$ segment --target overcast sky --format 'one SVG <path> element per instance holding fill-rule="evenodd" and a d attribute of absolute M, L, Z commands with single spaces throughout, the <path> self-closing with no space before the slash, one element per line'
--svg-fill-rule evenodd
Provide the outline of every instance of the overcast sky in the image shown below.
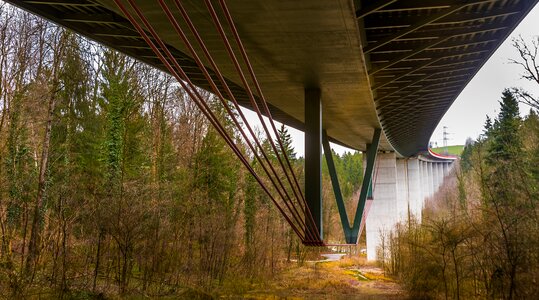
<path fill-rule="evenodd" d="M 503 89 L 513 87 L 522 87 L 535 95 L 539 95 L 539 85 L 533 83 L 521 78 L 522 70 L 519 66 L 509 62 L 510 58 L 516 59 L 518 55 L 516 51 L 512 46 L 512 39 L 521 35 L 527 42 L 539 34 L 539 5 L 537 5 L 526 17 L 513 32 L 510 36 L 497 50 L 469 83 L 450 108 L 440 122 L 431 139 L 441 147 L 443 143 L 443 126 L 447 126 L 447 132 L 450 133 L 448 145 L 463 145 L 468 137 L 476 139 L 481 132 L 487 115 L 495 117 L 499 108 L 499 102 Z M 304 152 L 303 133 L 293 129 L 289 129 L 293 138 L 295 150 L 302 157 Z M 340 153 L 351 150 L 340 146 L 332 145 L 335 150 Z M 521 104 L 521 115 L 528 114 L 530 108 Z"/>
<path fill-rule="evenodd" d="M 512 39 L 521 35 L 526 41 L 530 41 L 539 34 L 539 5 L 532 10 L 513 32 L 510 36 L 498 49 L 471 81 L 455 101 L 443 118 L 431 138 L 432 141 L 436 142 L 441 146 L 443 142 L 443 126 L 447 126 L 450 136 L 449 145 L 463 144 L 468 137 L 476 139 L 482 131 L 487 115 L 495 117 L 499 109 L 499 102 L 503 88 L 522 87 L 535 95 L 539 95 L 539 85 L 520 78 L 524 72 L 521 67 L 509 62 L 510 58 L 517 59 L 518 53 L 512 46 Z M 520 110 L 522 115 L 528 114 L 530 108 L 521 104 Z"/>

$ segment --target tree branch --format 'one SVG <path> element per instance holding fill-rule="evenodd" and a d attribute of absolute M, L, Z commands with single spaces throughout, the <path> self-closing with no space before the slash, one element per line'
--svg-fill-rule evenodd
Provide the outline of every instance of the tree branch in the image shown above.
<path fill-rule="evenodd" d="M 522 88 L 511 88 L 511 92 L 515 95 L 519 102 L 527 105 L 538 111 L 539 111 L 539 98 L 537 98 L 532 95 L 528 92 Z"/>
<path fill-rule="evenodd" d="M 517 37 L 512 40 L 512 44 L 514 48 L 518 51 L 519 55 L 519 59 L 510 59 L 509 61 L 520 66 L 524 69 L 524 73 L 521 77 L 539 84 L 539 59 L 538 55 L 539 49 L 539 36 L 535 37 L 535 39 L 531 41 L 531 45 L 524 40 L 522 36 Z"/>

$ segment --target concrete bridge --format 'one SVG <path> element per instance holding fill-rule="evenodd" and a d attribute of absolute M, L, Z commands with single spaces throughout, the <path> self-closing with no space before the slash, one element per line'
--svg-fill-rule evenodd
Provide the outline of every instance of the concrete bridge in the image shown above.
<path fill-rule="evenodd" d="M 435 154 L 420 155 L 412 158 L 399 158 L 394 152 L 378 154 L 378 171 L 373 198 L 366 223 L 367 258 L 374 261 L 377 257 L 377 249 L 381 242 L 381 234 L 387 234 L 399 222 L 406 223 L 411 217 L 421 221 L 423 207 L 426 200 L 431 197 L 439 190 L 447 176 L 452 172 L 456 158 L 450 157 L 442 157 Z"/>
<path fill-rule="evenodd" d="M 352 223 L 347 218 L 336 174 L 332 172 L 333 185 L 347 243 L 355 244 L 367 215 L 364 210 L 373 199 L 366 223 L 368 257 L 374 259 L 379 230 L 390 226 L 410 213 L 420 217 L 423 201 L 437 190 L 451 166 L 450 160 L 425 155 L 430 137 L 443 115 L 466 85 L 497 48 L 539 0 L 337 0 L 281 1 L 259 0 L 180 1 L 175 0 L 10 0 L 7 1 L 172 74 L 188 88 L 192 85 L 206 89 L 235 103 L 305 132 L 305 195 L 289 180 L 300 210 L 304 210 L 304 217 L 297 218 L 297 212 L 281 212 L 305 244 L 323 245 L 321 182 L 322 147 L 328 154 L 329 141 L 366 152 L 366 166 L 359 204 Z M 247 68 L 254 79 L 247 83 L 243 72 Z M 372 182 L 375 166 L 379 171 L 375 186 Z M 228 39 L 241 42 L 227 46 Z M 236 56 L 245 59 L 242 63 L 236 62 Z M 331 157 L 325 156 L 331 169 Z M 238 158 L 245 160 L 237 150 Z"/>

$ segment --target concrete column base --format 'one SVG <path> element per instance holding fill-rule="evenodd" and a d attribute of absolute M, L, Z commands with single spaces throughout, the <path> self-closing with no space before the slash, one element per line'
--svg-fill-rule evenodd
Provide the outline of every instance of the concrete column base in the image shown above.
<path fill-rule="evenodd" d="M 368 260 L 377 260 L 377 250 L 381 243 L 381 234 L 388 233 L 396 223 L 398 218 L 397 206 L 395 202 L 397 198 L 397 179 L 396 158 L 395 153 L 379 153 L 377 160 L 377 167 L 378 173 L 376 177 L 376 182 L 374 187 L 373 202 L 366 221 L 367 257 Z"/>
<path fill-rule="evenodd" d="M 408 177 L 407 186 L 407 190 L 410 210 L 409 211 L 411 217 L 415 217 L 416 219 L 421 220 L 422 214 L 422 207 L 423 199 L 421 183 L 420 166 L 420 162 L 416 157 L 408 159 L 407 167 L 408 171 L 407 173 Z"/>

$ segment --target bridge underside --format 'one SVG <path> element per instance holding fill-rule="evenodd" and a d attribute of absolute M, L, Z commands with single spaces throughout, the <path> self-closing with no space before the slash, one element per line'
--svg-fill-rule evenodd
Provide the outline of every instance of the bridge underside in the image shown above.
<path fill-rule="evenodd" d="M 366 150 L 375 128 L 383 128 L 380 150 L 395 150 L 403 156 L 410 156 L 426 149 L 430 136 L 443 115 L 460 92 L 488 58 L 537 1 L 509 0 L 482 0 L 468 1 L 446 0 L 422 1 L 414 0 L 340 1 L 252 1 L 231 0 L 227 2 L 275 119 L 300 130 L 304 130 L 304 88 L 318 88 L 322 91 L 323 127 L 332 141 L 360 150 Z M 133 27 L 122 15 L 112 0 L 83 0 L 69 1 L 47 0 L 10 0 L 15 4 L 159 68 L 166 69 Z M 247 108 L 251 106 L 211 21 L 203 1 L 182 1 L 241 104 Z M 206 80 L 169 24 L 159 6 L 153 1 L 135 1 L 169 46 L 194 82 L 204 88 L 208 88 Z"/>
<path fill-rule="evenodd" d="M 401 155 L 408 156 L 426 149 L 429 139 L 440 120 L 453 102 L 471 79 L 522 19 L 537 2 L 536 0 L 473 0 L 467 1 L 438 0 L 434 1 L 363 1 L 371 4 L 358 12 L 358 17 L 385 4 L 382 8 L 361 18 L 359 22 L 363 40 L 363 47 L 375 102 L 382 127 L 390 142 Z"/>
<path fill-rule="evenodd" d="M 226 1 L 266 97 L 271 106 L 273 118 L 304 131 L 304 90 L 311 87 L 321 89 L 323 110 L 323 123 L 332 141 L 357 149 L 365 149 L 374 131 L 379 125 L 363 59 L 353 4 L 349 0 L 333 1 L 239 1 Z M 94 39 L 164 70 L 165 68 L 128 21 L 124 19 L 113 1 L 10 1 L 16 4 Z M 214 26 L 203 1 L 182 1 L 182 2 L 217 63 L 222 74 L 233 84 L 234 92 L 241 105 L 248 108 L 252 107 L 232 63 Z M 135 1 L 166 43 L 171 46 L 191 79 L 201 87 L 208 88 L 206 81 L 176 34 L 156 1 Z M 386 141 L 381 148 L 388 150 L 393 149 Z M 167 2 L 171 8 L 176 8 L 172 2 Z"/>

